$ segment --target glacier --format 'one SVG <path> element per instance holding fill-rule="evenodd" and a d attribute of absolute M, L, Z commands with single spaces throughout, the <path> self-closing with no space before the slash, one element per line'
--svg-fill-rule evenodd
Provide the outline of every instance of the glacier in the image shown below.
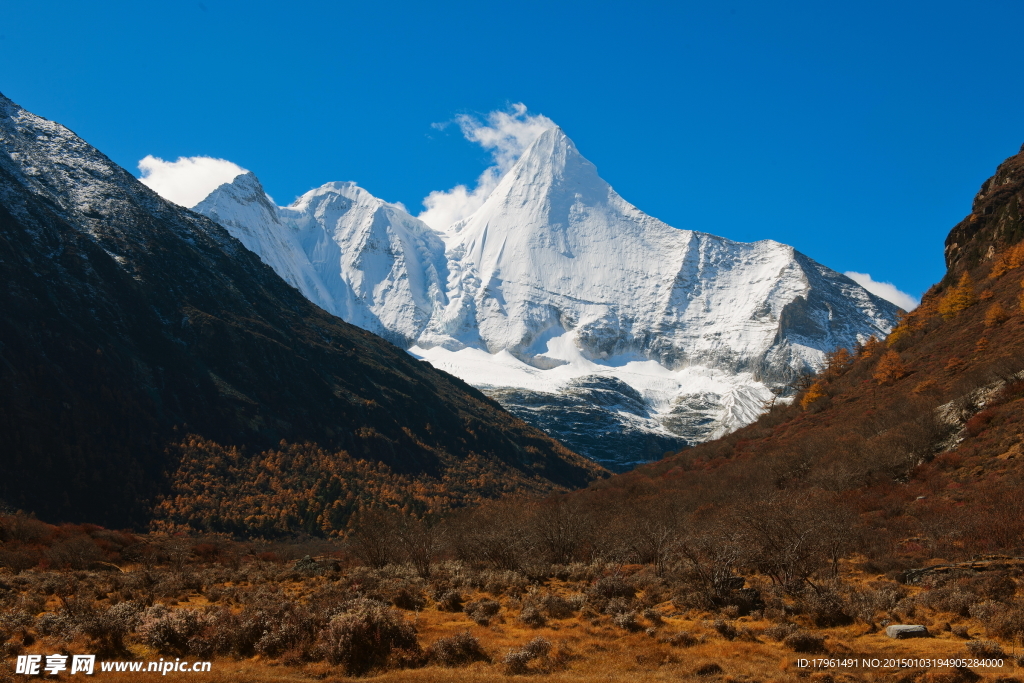
<path fill-rule="evenodd" d="M 712 439 L 753 421 L 801 374 L 819 369 L 830 351 L 889 334 L 900 309 L 787 245 L 768 240 L 742 244 L 704 232 L 674 228 L 636 208 L 616 193 L 559 127 L 553 127 L 535 139 L 474 214 L 443 230 L 434 230 L 395 204 L 386 203 L 350 182 L 333 182 L 308 192 L 286 207 L 275 206 L 251 172 L 219 187 L 192 209 L 217 221 L 311 301 L 347 321 L 377 333 L 417 357 L 481 389 L 513 413 L 611 469 L 620 471 L 684 446 Z"/>

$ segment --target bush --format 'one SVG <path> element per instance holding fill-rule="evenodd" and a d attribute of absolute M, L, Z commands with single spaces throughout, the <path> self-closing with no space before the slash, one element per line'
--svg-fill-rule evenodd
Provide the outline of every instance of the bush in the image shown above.
<path fill-rule="evenodd" d="M 500 604 L 494 600 L 484 599 L 466 604 L 464 610 L 475 623 L 482 626 L 488 626 L 491 619 L 500 612 Z"/>
<path fill-rule="evenodd" d="M 548 618 L 561 619 L 572 617 L 575 612 L 579 609 L 579 605 L 570 599 L 566 599 L 560 596 L 548 594 L 541 601 L 541 605 Z"/>
<path fill-rule="evenodd" d="M 763 631 L 763 635 L 777 642 L 781 642 L 800 629 L 795 624 L 787 623 L 778 623 L 767 628 Z"/>
<path fill-rule="evenodd" d="M 436 596 L 436 608 L 441 611 L 450 612 L 458 612 L 463 610 L 463 596 L 456 590 L 450 590 L 441 593 Z"/>
<path fill-rule="evenodd" d="M 675 647 L 691 647 L 699 643 L 700 639 L 690 633 L 685 631 L 682 631 L 662 639 L 660 641 Z"/>
<path fill-rule="evenodd" d="M 966 648 L 971 657 L 975 658 L 990 659 L 1001 659 L 1007 657 L 1000 644 L 994 641 L 988 640 L 973 640 L 966 643 Z"/>
<path fill-rule="evenodd" d="M 424 608 L 426 601 L 425 597 L 422 592 L 416 589 L 407 587 L 402 587 L 397 590 L 392 597 L 391 601 L 394 606 L 400 609 L 412 611 L 418 611 Z"/>
<path fill-rule="evenodd" d="M 712 662 L 703 665 L 699 667 L 694 671 L 695 675 L 703 677 L 714 676 L 722 673 L 723 671 L 719 664 Z"/>
<path fill-rule="evenodd" d="M 476 661 L 490 661 L 490 657 L 482 649 L 478 640 L 467 631 L 463 631 L 454 635 L 440 639 L 428 647 L 426 654 L 429 660 L 446 667 L 464 666 Z"/>
<path fill-rule="evenodd" d="M 316 653 L 332 664 L 342 666 L 346 674 L 352 676 L 365 674 L 372 670 L 385 668 L 393 652 L 397 650 L 415 653 L 421 653 L 416 637 L 416 629 L 404 621 L 399 614 L 382 603 L 366 599 L 353 600 L 345 606 L 345 612 L 333 617 L 317 641 Z"/>
<path fill-rule="evenodd" d="M 820 636 L 801 630 L 797 630 L 784 638 L 782 642 L 784 646 L 795 652 L 802 653 L 818 653 L 824 651 L 824 646 L 825 636 Z"/>
<path fill-rule="evenodd" d="M 633 601 L 625 598 L 617 597 L 606 602 L 602 611 L 606 614 L 613 615 L 617 615 L 625 612 L 632 611 L 633 605 Z"/>
<path fill-rule="evenodd" d="M 124 654 L 126 650 L 123 639 L 141 622 L 142 605 L 134 602 L 128 601 L 119 603 L 105 610 L 91 613 L 87 618 L 80 620 L 78 630 L 91 639 L 90 651 L 101 656 L 115 656 Z"/>
<path fill-rule="evenodd" d="M 849 613 L 849 609 L 838 588 L 833 586 L 826 586 L 825 588 L 816 590 L 808 588 L 803 593 L 801 602 L 812 622 L 817 627 L 829 627 L 847 625 L 853 622 L 853 618 Z"/>
<path fill-rule="evenodd" d="M 633 598 L 636 594 L 636 589 L 631 585 L 619 577 L 612 576 L 599 579 L 596 583 L 589 588 L 588 594 L 601 597 L 606 599 L 619 598 Z"/>
<path fill-rule="evenodd" d="M 528 663 L 539 658 L 546 658 L 551 649 L 551 642 L 544 638 L 538 637 L 532 640 L 521 649 L 509 651 L 503 660 L 505 667 L 505 672 L 510 675 L 519 675 L 529 673 Z"/>
<path fill-rule="evenodd" d="M 169 611 L 163 604 L 157 604 L 147 610 L 142 618 L 140 633 L 144 642 L 157 650 L 160 654 L 182 656 L 190 654 L 189 641 L 201 633 L 205 625 L 196 611 L 184 609 Z"/>
<path fill-rule="evenodd" d="M 643 617 L 656 626 L 664 623 L 663 619 L 660 613 L 656 610 L 652 608 L 648 608 L 643 611 Z"/>
<path fill-rule="evenodd" d="M 542 613 L 539 610 L 532 606 L 526 606 L 521 611 L 518 620 L 522 623 L 532 628 L 540 628 L 546 624 L 546 619 Z"/>
<path fill-rule="evenodd" d="M 641 626 L 637 621 L 637 613 L 634 611 L 628 611 L 617 614 L 613 618 L 613 623 L 619 627 L 629 631 L 635 631 L 640 630 Z"/>
<path fill-rule="evenodd" d="M 728 640 L 733 640 L 737 635 L 736 627 L 723 620 L 715 620 L 712 625 L 715 631 Z"/>

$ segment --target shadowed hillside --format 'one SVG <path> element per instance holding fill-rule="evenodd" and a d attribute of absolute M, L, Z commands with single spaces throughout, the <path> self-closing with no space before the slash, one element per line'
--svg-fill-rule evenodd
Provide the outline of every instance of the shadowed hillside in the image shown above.
<path fill-rule="evenodd" d="M 0 95 L 0 371 L 0 425 L 4 438 L 0 499 L 53 520 L 84 520 L 116 525 L 145 525 L 158 494 L 169 491 L 167 479 L 179 466 L 187 433 L 252 454 L 277 446 L 279 441 L 311 442 L 341 457 L 382 464 L 397 474 L 459 481 L 482 467 L 512 488 L 548 492 L 584 485 L 603 470 L 510 415 L 470 386 L 413 358 L 396 347 L 315 307 L 212 221 L 165 201 L 63 126 L 32 115 Z"/>

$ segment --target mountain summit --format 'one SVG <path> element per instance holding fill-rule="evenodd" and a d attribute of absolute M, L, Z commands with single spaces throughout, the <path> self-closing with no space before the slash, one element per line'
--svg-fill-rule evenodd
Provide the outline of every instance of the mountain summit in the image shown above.
<path fill-rule="evenodd" d="M 665 450 L 706 440 L 750 422 L 796 375 L 820 368 L 828 351 L 889 333 L 899 309 L 786 245 L 769 240 L 743 244 L 702 232 L 676 229 L 640 211 L 617 194 L 559 127 L 545 131 L 522 155 L 476 212 L 441 232 L 348 184 L 331 183 L 304 195 L 292 205 L 259 215 L 234 186 L 252 181 L 244 176 L 216 190 L 194 209 L 215 219 L 245 242 L 243 234 L 268 235 L 250 247 L 311 299 L 349 320 L 395 340 L 416 355 L 484 390 L 507 408 L 604 465 L 619 469 L 659 457 Z M 275 262 L 298 263 L 307 258 L 334 303 L 309 286 L 304 272 L 283 271 Z M 318 197 L 337 196 L 343 187 L 365 199 L 341 202 L 333 215 L 319 210 Z"/>

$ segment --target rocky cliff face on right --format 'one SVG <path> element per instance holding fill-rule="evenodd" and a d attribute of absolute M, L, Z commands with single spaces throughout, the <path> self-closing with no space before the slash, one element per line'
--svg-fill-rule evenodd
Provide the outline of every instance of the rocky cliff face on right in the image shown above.
<path fill-rule="evenodd" d="M 1024 145 L 1020 153 L 1007 159 L 999 166 L 995 174 L 985 182 L 974 199 L 971 213 L 950 231 L 945 242 L 945 259 L 950 274 L 956 274 L 974 267 L 980 262 L 992 258 L 997 251 L 1024 239 L 1024 217 L 1021 212 L 1024 205 Z"/>
<path fill-rule="evenodd" d="M 788 246 L 769 240 L 742 244 L 701 231 L 677 229 L 640 211 L 617 194 L 560 128 L 550 128 L 530 146 L 475 213 L 442 231 L 434 231 L 401 209 L 372 197 L 350 183 L 330 183 L 305 195 L 288 207 L 270 207 L 260 192 L 246 200 L 254 176 L 243 176 L 215 191 L 194 209 L 216 220 L 313 301 L 349 321 L 389 338 L 415 355 L 485 391 L 507 409 L 605 466 L 620 469 L 660 457 L 665 451 L 710 439 L 753 421 L 795 376 L 821 367 L 827 352 L 888 334 L 899 309 Z"/>

